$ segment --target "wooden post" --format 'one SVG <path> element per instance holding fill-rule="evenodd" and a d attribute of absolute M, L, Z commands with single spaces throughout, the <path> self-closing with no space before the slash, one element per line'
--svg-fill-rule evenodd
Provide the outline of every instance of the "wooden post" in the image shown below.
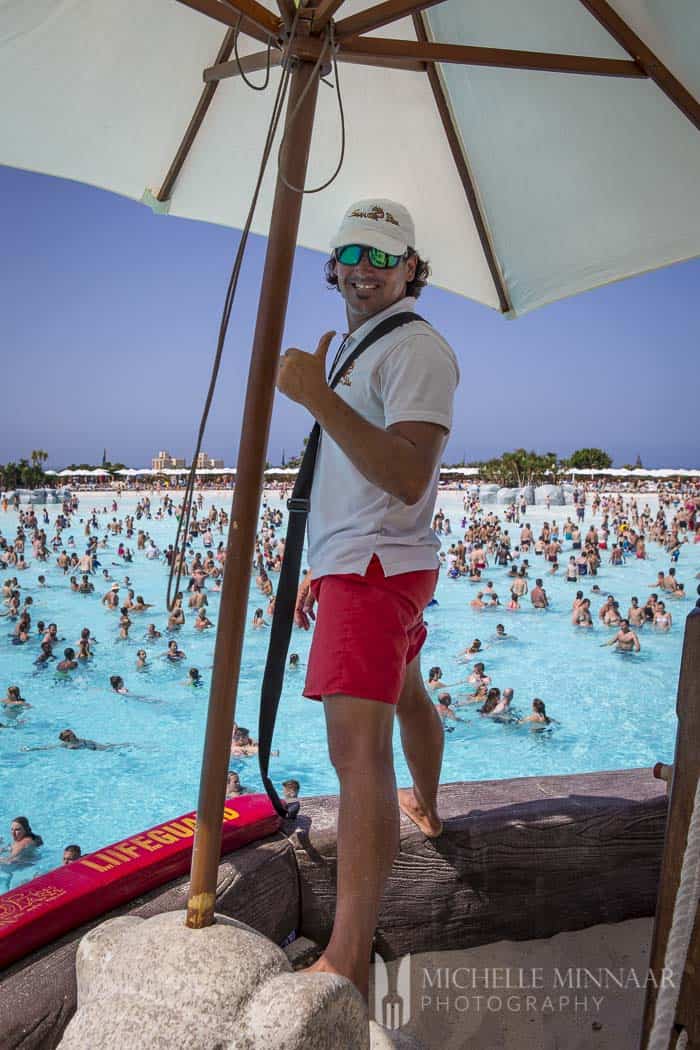
<path fill-rule="evenodd" d="M 244 633 L 246 624 L 248 596 L 275 385 L 303 196 L 287 187 L 278 177 L 273 207 L 240 438 L 236 484 L 231 515 L 218 624 L 202 766 L 186 925 L 198 929 L 213 924 L 226 780 Z M 311 63 L 300 62 L 293 71 L 290 85 L 281 162 L 284 176 L 292 186 L 304 185 L 312 133 L 319 78 Z"/>
<path fill-rule="evenodd" d="M 696 609 L 687 617 L 676 708 L 678 719 L 673 779 L 671 790 L 650 960 L 650 967 L 656 979 L 660 982 L 671 924 L 690 818 L 700 770 L 700 607 Z M 686 1029 L 688 1036 L 687 1050 L 700 1050 L 700 924 L 696 915 L 695 929 L 690 945 L 684 974 L 671 974 L 673 982 L 681 981 L 681 989 L 676 1014 L 676 1024 Z M 657 991 L 650 983 L 647 990 L 640 1050 L 646 1049 L 653 1021 Z M 672 1035 L 670 1048 L 676 1047 L 676 1032 Z"/>

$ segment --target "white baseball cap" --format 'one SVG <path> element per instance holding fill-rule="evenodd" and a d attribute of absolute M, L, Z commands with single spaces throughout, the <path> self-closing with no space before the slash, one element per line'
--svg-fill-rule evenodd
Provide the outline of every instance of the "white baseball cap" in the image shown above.
<path fill-rule="evenodd" d="M 409 247 L 415 248 L 415 234 L 414 223 L 408 210 L 400 203 L 386 199 L 372 198 L 355 202 L 346 211 L 338 231 L 331 240 L 330 249 L 350 244 L 359 244 L 376 248 L 393 255 L 403 255 Z"/>

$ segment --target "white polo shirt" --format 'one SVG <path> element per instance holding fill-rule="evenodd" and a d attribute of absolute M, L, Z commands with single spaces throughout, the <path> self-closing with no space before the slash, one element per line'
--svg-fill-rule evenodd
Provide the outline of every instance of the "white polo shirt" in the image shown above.
<path fill-rule="evenodd" d="M 314 474 L 308 523 L 309 563 L 314 579 L 327 574 L 364 573 L 374 553 L 378 554 L 386 575 L 437 568 L 440 543 L 431 528 L 439 477 L 439 461 L 427 490 L 419 502 L 410 507 L 364 478 L 328 434 L 322 433 Z M 364 418 L 382 430 L 404 420 L 437 423 L 449 431 L 451 427 L 454 395 L 460 375 L 455 355 L 446 341 L 427 323 L 418 321 L 401 326 L 377 341 L 357 358 L 346 377 L 335 388 L 335 392 Z M 392 314 L 414 310 L 416 300 L 408 296 L 365 322 L 347 338 L 337 369 L 375 325 Z"/>

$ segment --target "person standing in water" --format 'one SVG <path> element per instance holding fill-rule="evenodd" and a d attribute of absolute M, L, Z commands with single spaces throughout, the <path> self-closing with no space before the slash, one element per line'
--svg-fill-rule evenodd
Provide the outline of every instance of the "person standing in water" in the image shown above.
<path fill-rule="evenodd" d="M 442 832 L 436 801 L 444 741 L 443 724 L 423 684 L 419 654 L 427 633 L 422 614 L 433 595 L 437 579 L 439 542 L 431 529 L 443 449 L 452 424 L 453 398 L 460 377 L 455 355 L 444 339 L 427 322 L 417 319 L 382 336 L 357 358 L 334 390 L 326 380 L 326 357 L 334 333 L 325 333 L 313 354 L 292 347 L 281 358 L 277 384 L 281 392 L 307 408 L 323 429 L 314 474 L 309 521 L 309 574 L 299 591 L 295 620 L 307 629 L 314 602 L 318 601 L 318 616 L 308 662 L 304 695 L 324 703 L 330 756 L 340 781 L 336 910 L 331 940 L 311 970 L 343 974 L 367 997 L 371 946 L 382 896 L 399 844 L 399 808 L 430 838 Z M 416 299 L 429 276 L 429 267 L 417 252 L 413 222 L 405 207 L 390 200 L 360 200 L 348 209 L 334 238 L 325 277 L 344 299 L 349 331 L 336 355 L 335 372 L 374 326 L 395 314 L 413 311 Z M 397 792 L 393 763 L 392 735 L 395 712 L 414 786 Z"/>

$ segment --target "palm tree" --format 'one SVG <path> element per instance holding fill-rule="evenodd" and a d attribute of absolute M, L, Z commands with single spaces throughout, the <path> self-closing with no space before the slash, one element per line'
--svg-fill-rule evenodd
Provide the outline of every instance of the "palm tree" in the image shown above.
<path fill-rule="evenodd" d="M 30 456 L 33 466 L 41 468 L 48 458 L 48 451 L 41 449 L 36 449 L 32 451 Z"/>
<path fill-rule="evenodd" d="M 19 471 L 18 466 L 13 460 L 2 467 L 3 487 L 7 489 L 14 489 L 18 487 L 19 481 Z"/>

